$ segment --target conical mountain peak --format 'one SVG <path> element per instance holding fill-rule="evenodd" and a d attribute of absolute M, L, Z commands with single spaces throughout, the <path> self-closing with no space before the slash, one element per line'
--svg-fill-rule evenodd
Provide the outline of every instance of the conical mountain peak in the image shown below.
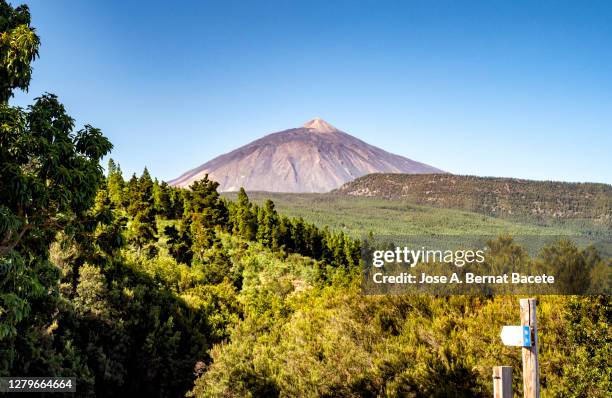
<path fill-rule="evenodd" d="M 315 118 L 299 128 L 293 128 L 266 135 L 233 151 L 219 156 L 185 173 L 169 183 L 174 186 L 187 187 L 207 174 L 210 179 L 219 182 L 219 191 L 238 191 L 242 186 L 248 191 L 297 192 L 327 192 L 338 187 L 347 182 L 369 173 L 438 173 L 442 171 L 433 167 L 388 152 L 359 140 L 346 132 L 342 132 L 320 118 Z"/>
<path fill-rule="evenodd" d="M 335 132 L 339 131 L 339 130 L 324 120 L 320 118 L 314 118 L 303 125 L 303 127 L 309 129 L 314 130 L 317 132 L 326 133 Z"/>

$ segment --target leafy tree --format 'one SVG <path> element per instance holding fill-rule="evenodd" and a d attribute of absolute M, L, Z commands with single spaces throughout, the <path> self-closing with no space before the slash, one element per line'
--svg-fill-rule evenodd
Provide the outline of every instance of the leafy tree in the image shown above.
<path fill-rule="evenodd" d="M 57 289 L 57 269 L 48 262 L 48 248 L 58 231 L 65 230 L 68 234 L 76 230 L 82 217 L 92 205 L 103 174 L 98 161 L 113 147 L 99 130 L 88 125 L 74 134 L 74 122 L 54 95 L 44 94 L 26 111 L 0 104 L 0 218 L 0 260 L 10 271 L 2 276 L 0 283 L 2 313 L 11 315 L 2 318 L 0 329 L 2 340 L 2 350 L 12 358 L 18 355 L 16 341 L 34 337 L 32 331 L 43 330 L 53 306 L 57 305 L 57 295 L 46 294 Z M 21 355 L 20 364 L 27 368 L 29 359 Z M 29 333 L 19 333 L 24 329 L 29 329 Z"/>
<path fill-rule="evenodd" d="M 69 296 L 73 297 L 76 291 L 81 266 L 87 263 L 99 266 L 109 265 L 119 255 L 118 251 L 123 247 L 124 243 L 123 231 L 125 222 L 124 218 L 116 218 L 107 189 L 100 189 L 96 196 L 94 204 L 90 210 L 83 214 L 78 224 L 73 226 L 71 235 L 62 234 L 57 238 L 56 242 L 64 253 L 60 259 L 55 258 L 54 263 L 63 268 L 63 281 L 71 286 Z"/>
<path fill-rule="evenodd" d="M 31 79 L 32 69 L 31 64 L 38 55 L 40 41 L 30 24 L 30 14 L 29 9 L 25 4 L 14 8 L 4 0 L 0 0 L 0 103 L 7 104 L 15 89 L 27 90 Z"/>

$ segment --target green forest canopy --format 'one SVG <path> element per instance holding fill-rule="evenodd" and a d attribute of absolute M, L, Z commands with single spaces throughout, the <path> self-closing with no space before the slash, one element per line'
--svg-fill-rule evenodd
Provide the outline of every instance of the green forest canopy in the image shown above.
<path fill-rule="evenodd" d="M 27 89 L 39 44 L 26 6 L 14 7 L 0 0 L 0 227 L 0 376 L 76 376 L 78 397 L 139 396 L 164 397 L 195 396 L 346 396 L 483 397 L 491 395 L 490 371 L 493 365 L 508 364 L 519 367 L 517 351 L 501 345 L 497 335 L 500 325 L 515 321 L 517 301 L 514 297 L 457 296 L 367 297 L 360 295 L 360 240 L 278 213 L 272 200 L 256 206 L 242 190 L 233 202 L 218 196 L 217 183 L 204 178 L 186 190 L 173 188 L 144 172 L 125 181 L 118 165 L 111 161 L 105 176 L 99 162 L 113 147 L 100 130 L 88 125 L 78 130 L 56 95 L 43 94 L 24 110 L 8 104 L 15 89 Z M 540 304 L 542 376 L 543 397 L 605 397 L 610 395 L 610 296 L 585 297 L 542 297 Z M 511 252 L 523 261 L 538 261 L 552 265 L 563 261 L 592 273 L 608 263 L 593 249 L 579 249 L 570 242 L 559 242 L 533 259 L 509 238 L 498 239 L 489 261 L 500 261 Z M 520 391 L 519 372 L 515 372 L 515 391 Z"/>

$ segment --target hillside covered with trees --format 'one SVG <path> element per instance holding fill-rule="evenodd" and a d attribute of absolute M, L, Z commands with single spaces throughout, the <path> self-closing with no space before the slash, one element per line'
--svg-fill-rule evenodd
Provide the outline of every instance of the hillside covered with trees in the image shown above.
<path fill-rule="evenodd" d="M 499 326 L 518 321 L 516 296 L 362 296 L 360 256 L 368 242 L 279 213 L 271 200 L 255 205 L 242 190 L 232 202 L 218 195 L 218 184 L 205 177 L 185 189 L 173 188 L 151 176 L 145 167 L 141 175 L 125 178 L 118 164 L 110 160 L 105 174 L 99 163 L 113 148 L 103 132 L 88 124 L 79 129 L 57 96 L 44 93 L 25 109 L 9 105 L 14 89 L 27 89 L 39 44 L 26 6 L 15 8 L 0 0 L 0 341 L 0 376 L 54 376 L 77 377 L 77 397 L 292 397 L 296 396 L 345 397 L 491 397 L 491 366 L 505 363 L 519 367 L 520 354 L 498 341 Z M 548 296 L 540 299 L 542 397 L 608 397 L 612 389 L 610 358 L 612 344 L 610 296 L 566 297 Z M 546 267 L 563 267 L 574 274 L 591 275 L 608 271 L 611 262 L 592 248 L 581 249 L 569 241 L 558 241 L 531 258 L 508 236 L 490 242 L 490 264 L 506 261 L 537 262 Z M 515 391 L 520 391 L 519 372 L 514 372 Z"/>
<path fill-rule="evenodd" d="M 507 178 L 482 177 L 445 174 L 370 174 L 349 182 L 333 192 L 340 195 L 400 199 L 413 203 L 430 206 L 465 210 L 496 217 L 520 217 L 531 220 L 555 219 L 560 220 L 589 220 L 608 226 L 612 225 L 612 186 L 606 184 L 590 183 L 573 183 L 546 181 L 536 181 Z"/>

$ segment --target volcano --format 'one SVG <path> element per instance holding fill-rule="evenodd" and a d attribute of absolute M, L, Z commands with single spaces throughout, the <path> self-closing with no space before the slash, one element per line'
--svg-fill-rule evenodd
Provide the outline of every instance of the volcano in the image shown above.
<path fill-rule="evenodd" d="M 213 159 L 169 182 L 172 186 L 185 187 L 209 174 L 209 179 L 219 182 L 219 191 L 236 191 L 243 187 L 248 191 L 291 192 L 328 192 L 358 177 L 373 173 L 407 173 L 411 174 L 444 173 L 440 169 L 391 153 L 371 145 L 336 128 L 322 119 L 316 118 L 306 123 L 301 127 L 289 129 L 267 135 L 248 144 Z"/>

